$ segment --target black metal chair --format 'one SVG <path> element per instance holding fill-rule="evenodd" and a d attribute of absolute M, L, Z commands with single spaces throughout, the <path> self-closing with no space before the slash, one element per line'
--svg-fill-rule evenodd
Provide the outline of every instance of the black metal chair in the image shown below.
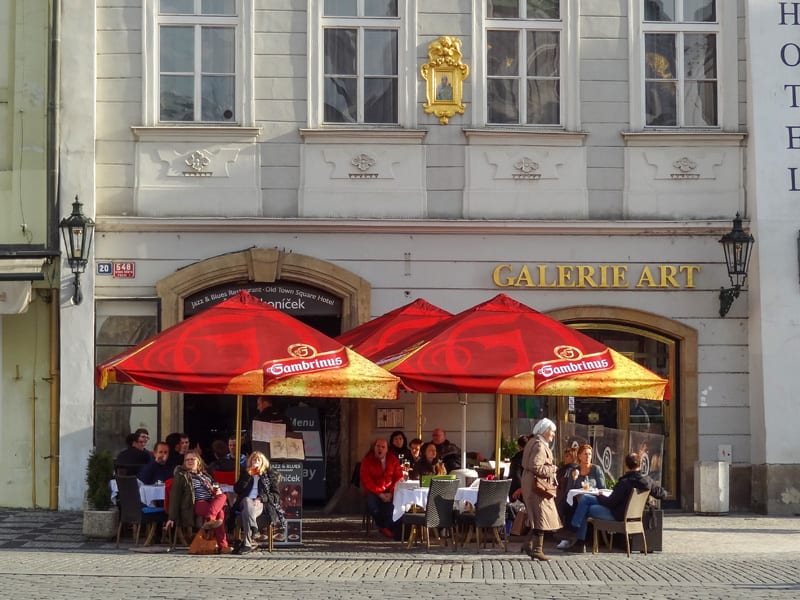
<path fill-rule="evenodd" d="M 505 480 L 481 480 L 478 490 L 478 494 L 474 512 L 461 513 L 458 518 L 462 528 L 466 531 L 463 543 L 464 547 L 470 542 L 473 531 L 476 536 L 476 552 L 481 548 L 481 531 L 488 529 L 492 531 L 496 542 L 502 545 L 503 549 L 507 551 L 506 520 L 506 508 L 511 482 L 510 478 Z"/>
<path fill-rule="evenodd" d="M 117 490 L 117 495 L 120 511 L 120 515 L 116 543 L 118 547 L 123 525 L 128 524 L 133 525 L 134 544 L 138 544 L 141 525 L 148 525 L 148 532 L 145 543 L 149 544 L 152 540 L 156 525 L 167 521 L 167 516 L 164 508 L 146 506 L 142 504 L 139 489 L 138 478 L 130 476 L 116 476 Z"/>
<path fill-rule="evenodd" d="M 454 551 L 456 547 L 456 542 L 453 534 L 454 524 L 454 499 L 459 484 L 458 480 L 441 480 L 435 479 L 430 481 L 430 487 L 425 512 L 409 512 L 404 514 L 402 518 L 402 535 L 404 540 L 406 524 L 411 526 L 408 542 L 408 549 L 413 545 L 417 532 L 421 532 L 421 537 L 425 540 L 427 549 L 430 549 L 430 533 L 432 529 L 437 535 L 440 529 L 446 532 L 453 541 Z"/>
<path fill-rule="evenodd" d="M 367 509 L 367 506 L 363 488 L 361 487 L 360 474 L 361 462 L 356 462 L 351 479 L 351 484 L 359 490 L 362 506 L 362 529 L 365 535 L 369 535 L 371 529 L 374 524 L 372 516 Z"/>

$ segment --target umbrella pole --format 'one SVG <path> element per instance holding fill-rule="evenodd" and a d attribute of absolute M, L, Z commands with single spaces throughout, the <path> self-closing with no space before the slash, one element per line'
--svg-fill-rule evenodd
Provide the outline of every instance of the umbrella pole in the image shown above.
<path fill-rule="evenodd" d="M 422 392 L 417 392 L 416 405 L 417 418 L 416 429 L 416 437 L 422 440 L 422 427 L 423 423 L 422 406 Z"/>
<path fill-rule="evenodd" d="M 466 448 L 467 440 L 466 442 L 467 431 L 466 427 L 468 394 L 465 393 L 461 401 L 462 409 L 462 424 L 461 434 L 462 448 L 461 465 L 463 469 L 467 469 L 466 456 L 467 453 Z"/>
<path fill-rule="evenodd" d="M 496 407 L 495 438 L 495 477 L 499 479 L 501 470 L 501 462 L 502 458 L 501 451 L 502 425 L 502 395 L 496 393 L 495 398 Z"/>
<path fill-rule="evenodd" d="M 238 481 L 241 465 L 240 461 L 241 453 L 241 436 L 242 414 L 242 394 L 237 395 L 236 412 L 236 426 L 235 449 L 235 454 L 234 458 L 235 462 L 234 470 L 235 480 Z"/>

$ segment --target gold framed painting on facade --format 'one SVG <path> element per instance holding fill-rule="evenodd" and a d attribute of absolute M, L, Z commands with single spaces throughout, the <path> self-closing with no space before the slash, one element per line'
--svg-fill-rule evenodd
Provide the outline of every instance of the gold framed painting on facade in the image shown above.
<path fill-rule="evenodd" d="M 462 101 L 463 93 L 463 81 L 468 77 L 469 67 L 461 61 L 461 40 L 457 38 L 448 36 L 442 36 L 429 45 L 428 53 L 429 61 L 421 66 L 420 71 L 426 82 L 426 92 L 427 102 L 422 106 L 427 114 L 433 114 L 439 118 L 441 124 L 447 124 L 450 118 L 456 114 L 464 114 L 465 106 Z"/>

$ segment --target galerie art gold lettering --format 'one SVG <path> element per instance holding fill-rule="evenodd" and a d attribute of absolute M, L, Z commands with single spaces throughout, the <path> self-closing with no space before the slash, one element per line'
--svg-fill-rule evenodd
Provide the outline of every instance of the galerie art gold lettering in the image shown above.
<path fill-rule="evenodd" d="M 491 276 L 497 287 L 569 289 L 690 289 L 695 287 L 695 275 L 700 272 L 700 265 L 643 265 L 640 270 L 633 274 L 629 265 L 615 264 L 557 264 L 515 265 L 509 263 L 496 265 Z"/>

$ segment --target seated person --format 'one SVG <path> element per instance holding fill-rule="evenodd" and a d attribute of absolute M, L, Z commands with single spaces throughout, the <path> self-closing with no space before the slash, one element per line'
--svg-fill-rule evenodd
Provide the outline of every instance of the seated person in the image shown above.
<path fill-rule="evenodd" d="M 403 431 L 398 430 L 393 432 L 392 432 L 389 438 L 389 451 L 395 454 L 402 465 L 405 462 L 411 462 L 411 454 L 408 446 L 407 439 Z"/>
<path fill-rule="evenodd" d="M 278 480 L 276 474 L 269 469 L 269 461 L 261 452 L 255 451 L 247 459 L 246 468 L 242 470 L 234 487 L 237 497 L 235 505 L 240 512 L 240 516 L 242 532 L 242 545 L 236 552 L 243 555 L 259 548 L 254 542 L 254 536 L 259 535 L 259 527 L 258 518 L 262 516 L 262 528 L 272 523 L 277 529 L 285 529 L 286 521 L 284 513 L 279 501 Z"/>
<path fill-rule="evenodd" d="M 217 439 L 212 444 L 212 451 L 214 455 L 214 460 L 209 465 L 208 470 L 213 475 L 216 471 L 233 472 L 235 469 L 235 461 L 228 452 L 228 445 L 225 441 Z"/>
<path fill-rule="evenodd" d="M 605 478 L 602 469 L 597 465 L 592 464 L 593 451 L 591 446 L 587 444 L 582 444 L 577 451 L 578 465 L 569 472 L 565 480 L 566 485 L 566 489 L 590 488 L 605 489 Z"/>
<path fill-rule="evenodd" d="M 145 429 L 140 429 L 126 436 L 126 441 L 127 447 L 118 454 L 115 460 L 116 474 L 121 475 L 136 476 L 142 467 L 153 461 L 153 456 L 145 447 L 149 439 L 149 435 Z"/>
<path fill-rule="evenodd" d="M 468 452 L 466 454 L 467 468 L 475 468 L 479 466 L 485 462 L 485 458 L 482 453 L 478 451 Z"/>
<path fill-rule="evenodd" d="M 435 428 L 432 433 L 432 442 L 436 447 L 440 460 L 443 462 L 448 473 L 456 469 L 461 468 L 461 449 L 446 438 L 446 434 L 444 430 L 440 428 Z"/>
<path fill-rule="evenodd" d="M 236 452 L 236 437 L 229 437 L 227 444 L 228 444 L 228 453 L 226 457 L 231 459 L 235 456 Z M 247 469 L 247 456 L 242 452 L 240 455 L 240 465 L 241 469 Z"/>
<path fill-rule="evenodd" d="M 164 482 L 173 477 L 174 469 L 171 469 L 167 462 L 169 451 L 169 447 L 163 440 L 156 443 L 154 450 L 154 461 L 142 467 L 138 474 L 138 478 L 143 484 L 152 485 L 159 481 Z"/>
<path fill-rule="evenodd" d="M 396 526 L 392 519 L 393 507 L 392 501 L 396 482 L 403 480 L 403 473 L 400 463 L 395 454 L 388 451 L 388 442 L 384 439 L 377 439 L 373 444 L 372 450 L 365 455 L 361 462 L 360 473 L 360 481 L 366 495 L 367 510 L 372 517 L 377 527 L 383 535 L 394 538 L 400 533 L 399 522 Z"/>
<path fill-rule="evenodd" d="M 415 438 L 410 441 L 408 445 L 410 454 L 410 462 L 412 466 L 420 458 L 421 454 L 421 448 L 423 444 L 422 440 L 418 438 Z"/>
<path fill-rule="evenodd" d="M 186 434 L 178 432 L 175 432 L 168 434 L 165 440 L 169 447 L 169 455 L 166 463 L 173 469 L 183 464 L 184 456 L 189 449 L 189 438 Z"/>
<path fill-rule="evenodd" d="M 624 517 L 625 509 L 629 498 L 634 490 L 649 490 L 652 497 L 662 499 L 667 496 L 667 491 L 656 485 L 651 479 L 640 472 L 641 462 L 639 454 L 631 453 L 625 456 L 624 464 L 627 470 L 614 487 L 611 495 L 607 497 L 600 495 L 585 494 L 581 495 L 571 523 L 572 527 L 575 532 L 575 537 L 568 549 L 580 552 L 584 552 L 589 517 L 597 519 L 621 521 Z"/>
<path fill-rule="evenodd" d="M 173 525 L 185 528 L 192 527 L 196 516 L 203 518 L 203 528 L 213 530 L 221 554 L 230 553 L 231 549 L 228 543 L 224 524 L 225 518 L 224 508 L 227 504 L 227 496 L 205 470 L 201 458 L 192 450 L 185 452 L 183 464 L 176 468 L 169 500 L 169 518 L 164 525 L 164 529 L 170 529 Z"/>
<path fill-rule="evenodd" d="M 423 445 L 420 458 L 413 466 L 409 475 L 410 479 L 414 479 L 419 480 L 422 475 L 442 475 L 446 474 L 446 470 L 441 460 L 439 459 L 436 447 L 431 441 Z"/>

